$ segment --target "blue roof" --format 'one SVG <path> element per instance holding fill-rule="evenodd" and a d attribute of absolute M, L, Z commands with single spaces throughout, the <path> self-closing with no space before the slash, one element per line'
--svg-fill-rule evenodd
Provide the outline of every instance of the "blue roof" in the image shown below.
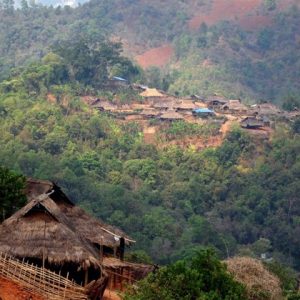
<path fill-rule="evenodd" d="M 214 111 L 207 108 L 197 108 L 199 109 L 194 109 L 193 112 L 198 113 L 214 113 Z"/>
<path fill-rule="evenodd" d="M 119 81 L 127 81 L 127 80 L 121 77 L 115 76 L 112 78 Z"/>

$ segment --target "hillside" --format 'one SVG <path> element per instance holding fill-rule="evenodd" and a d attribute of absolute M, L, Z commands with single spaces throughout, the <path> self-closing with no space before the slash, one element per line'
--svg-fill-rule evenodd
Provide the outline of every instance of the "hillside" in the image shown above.
<path fill-rule="evenodd" d="M 0 141 L 0 164 L 28 176 L 56 181 L 72 199 L 103 220 L 123 229 L 139 242 L 134 249 L 139 257 L 151 259 L 159 263 L 167 263 L 186 256 L 192 251 L 203 245 L 214 246 L 222 257 L 246 251 L 257 257 L 266 252 L 280 260 L 299 268 L 298 251 L 299 247 L 297 214 L 299 210 L 297 199 L 299 184 L 299 123 L 287 123 L 280 115 L 274 125 L 270 138 L 258 137 L 238 128 L 224 131 L 223 137 L 209 121 L 198 124 L 181 121 L 168 123 L 154 134 L 159 143 L 144 143 L 144 129 L 138 121 L 115 117 L 109 112 L 92 108 L 87 104 L 90 96 L 98 101 L 110 101 L 110 107 L 121 106 L 128 111 L 132 105 L 147 104 L 137 91 L 128 87 L 112 88 L 113 82 L 106 76 L 111 70 L 118 69 L 129 77 L 136 76 L 137 71 L 128 60 L 121 56 L 119 46 L 106 41 L 94 48 L 93 41 L 73 41 L 55 49 L 41 60 L 26 67 L 15 69 L 9 78 L 0 84 L 0 106 L 1 118 Z M 209 144 L 210 138 L 215 135 L 222 137 L 217 144 Z M 155 118 L 146 122 L 153 127 L 158 125 Z M 259 248 L 261 237 L 270 242 Z M 171 142 L 174 140 L 189 141 L 184 145 Z M 193 146 L 200 141 L 206 148 Z M 106 57 L 105 64 L 98 57 Z"/>
<path fill-rule="evenodd" d="M 49 8 L 37 5 L 30 6 L 24 2 L 22 9 L 14 10 L 9 6 L 4 6 L 0 12 L 2 22 L 0 26 L 0 78 L 5 78 L 11 67 L 15 67 L 43 57 L 52 46 L 63 40 L 76 40 L 78 35 L 90 38 L 97 42 L 107 37 L 114 41 L 121 41 L 124 45 L 124 53 L 145 68 L 157 65 L 161 70 L 146 71 L 143 80 L 147 79 L 148 83 L 182 95 L 199 94 L 204 96 L 215 93 L 230 97 L 246 99 L 251 102 L 263 99 L 281 104 L 286 97 L 299 94 L 299 33 L 299 14 L 298 1 L 290 0 L 259 0 L 253 1 L 227 0 L 215 1 L 211 0 L 185 1 L 150 1 L 111 1 L 93 0 L 74 9 L 67 7 Z"/>
<path fill-rule="evenodd" d="M 203 245 L 215 247 L 222 257 L 246 252 L 257 257 L 264 253 L 300 269 L 298 232 L 299 158 L 299 120 L 277 113 L 268 129 L 250 130 L 241 129 L 238 124 L 251 108 L 236 100 L 232 100 L 242 111 L 238 117 L 218 111 L 215 117 L 202 120 L 194 116 L 191 109 L 183 113 L 174 110 L 181 110 L 185 104 L 208 108 L 202 99 L 212 95 L 225 100 L 222 96 L 260 105 L 259 100 L 269 99 L 281 105 L 287 94 L 290 101 L 283 103 L 290 111 L 299 105 L 298 96 L 299 86 L 299 9 L 282 6 L 281 0 L 274 6 L 274 1 L 254 2 L 244 1 L 245 6 L 233 6 L 229 13 L 225 1 L 174 1 L 171 6 L 169 1 L 105 1 L 95 0 L 73 9 L 23 5 L 22 9 L 16 10 L 9 6 L 1 7 L 0 39 L 1 69 L 0 98 L 0 164 L 27 176 L 57 181 L 71 198 L 105 221 L 119 226 L 140 242 L 134 249 L 140 257 L 160 263 L 167 263 L 183 257 Z M 156 108 L 138 90 L 146 84 L 170 91 L 161 102 L 157 117 L 141 117 L 144 111 Z M 144 71 L 123 55 L 119 39 L 124 41 L 126 56 L 140 54 L 139 59 L 149 62 L 153 55 L 162 68 Z M 248 13 L 270 18 L 269 27 L 250 31 L 240 23 Z M 111 109 L 90 105 L 89 100 L 104 103 Z M 204 13 L 211 20 L 196 29 Z M 177 107 L 164 107 L 171 96 Z M 129 80 L 119 87 L 118 75 Z M 225 22 L 218 18 L 224 9 Z M 164 61 L 170 59 L 169 65 L 163 67 Z M 199 101 L 188 99 L 191 94 Z M 261 239 L 267 240 L 261 248 Z"/>

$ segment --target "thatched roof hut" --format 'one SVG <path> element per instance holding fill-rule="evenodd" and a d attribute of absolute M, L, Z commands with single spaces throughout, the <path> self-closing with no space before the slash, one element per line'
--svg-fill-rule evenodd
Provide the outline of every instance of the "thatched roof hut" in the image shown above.
<path fill-rule="evenodd" d="M 264 124 L 263 120 L 258 119 L 254 117 L 245 117 L 240 123 L 241 127 L 243 128 L 252 129 L 256 129 L 260 128 L 264 126 Z"/>
<path fill-rule="evenodd" d="M 169 100 L 165 100 L 167 101 L 160 101 L 153 104 L 153 107 L 156 109 L 162 110 L 173 109 L 175 104 L 175 101 Z"/>
<path fill-rule="evenodd" d="M 247 106 L 243 104 L 242 104 L 240 100 L 229 100 L 227 103 L 222 106 L 222 110 L 226 112 L 227 111 L 233 113 L 247 113 L 248 109 L 249 110 Z"/>
<path fill-rule="evenodd" d="M 105 223 L 100 220 L 93 217 L 88 214 L 82 209 L 74 204 L 62 191 L 57 185 L 49 181 L 44 181 L 32 179 L 27 179 L 27 193 L 29 201 L 33 196 L 37 196 L 40 192 L 45 193 L 53 193 L 49 197 L 56 203 L 62 213 L 67 217 L 69 222 L 74 226 L 81 236 L 93 243 L 96 244 L 114 248 L 119 246 L 122 238 L 127 246 L 135 242 L 133 239 L 128 236 L 121 230 Z"/>
<path fill-rule="evenodd" d="M 174 103 L 173 108 L 179 111 L 182 110 L 189 110 L 191 111 L 199 107 L 196 106 L 198 105 L 195 105 L 192 101 L 188 100 L 180 100 L 182 101 L 178 101 Z"/>
<path fill-rule="evenodd" d="M 257 104 L 252 106 L 251 109 L 254 114 L 270 116 L 274 116 L 279 115 L 282 113 L 281 109 L 279 108 L 275 105 L 271 103 L 263 103 L 261 104 Z"/>
<path fill-rule="evenodd" d="M 226 104 L 228 101 L 228 99 L 224 98 L 226 97 L 215 95 L 211 96 L 208 96 L 205 100 L 205 101 L 209 107 L 216 107 Z"/>
<path fill-rule="evenodd" d="M 159 117 L 161 120 L 165 120 L 172 121 L 181 120 L 185 118 L 180 114 L 172 110 L 171 110 L 169 111 L 168 111 L 164 113 Z"/>
<path fill-rule="evenodd" d="M 44 194 L 31 201 L 25 206 L 1 224 L 0 229 L 0 252 L 6 253 L 19 258 L 38 259 L 42 261 L 46 261 L 51 264 L 60 265 L 67 263 L 73 263 L 78 264 L 85 268 L 92 266 L 99 266 L 99 256 L 95 248 L 88 242 L 77 234 L 73 225 L 64 215 L 48 194 Z"/>
<path fill-rule="evenodd" d="M 140 93 L 140 96 L 145 97 L 161 97 L 166 96 L 161 92 L 159 91 L 155 88 L 147 88 L 144 92 Z"/>

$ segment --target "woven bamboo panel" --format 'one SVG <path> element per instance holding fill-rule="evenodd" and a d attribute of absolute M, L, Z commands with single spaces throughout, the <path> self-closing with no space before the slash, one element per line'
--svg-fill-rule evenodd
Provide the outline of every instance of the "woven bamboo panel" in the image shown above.
<path fill-rule="evenodd" d="M 20 284 L 25 287 L 30 291 L 44 295 L 46 299 L 57 300 L 87 300 L 88 297 L 84 288 L 72 281 L 58 274 L 49 270 L 35 266 L 24 261 L 20 261 L 15 258 L 2 253 L 0 253 L 0 275 L 8 279 Z"/>

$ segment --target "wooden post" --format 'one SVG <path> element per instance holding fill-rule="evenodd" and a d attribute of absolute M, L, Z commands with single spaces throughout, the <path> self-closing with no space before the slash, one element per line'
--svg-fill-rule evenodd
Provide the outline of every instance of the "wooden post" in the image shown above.
<path fill-rule="evenodd" d="M 88 283 L 88 269 L 86 266 L 84 269 L 85 273 L 84 283 L 85 287 Z"/>
<path fill-rule="evenodd" d="M 104 253 L 103 249 L 104 251 L 103 246 L 103 237 L 101 237 L 100 248 L 100 263 L 104 262 L 103 261 L 103 257 Z"/>
<path fill-rule="evenodd" d="M 42 256 L 43 254 L 42 261 L 42 267 L 44 270 L 45 266 L 45 244 L 46 240 L 45 242 L 46 236 L 45 238 L 46 232 L 46 222 L 45 220 L 44 229 L 44 235 L 43 248 L 43 252 Z"/>
<path fill-rule="evenodd" d="M 125 240 L 122 236 L 120 239 L 120 260 L 122 261 L 124 260 L 125 246 Z"/>

